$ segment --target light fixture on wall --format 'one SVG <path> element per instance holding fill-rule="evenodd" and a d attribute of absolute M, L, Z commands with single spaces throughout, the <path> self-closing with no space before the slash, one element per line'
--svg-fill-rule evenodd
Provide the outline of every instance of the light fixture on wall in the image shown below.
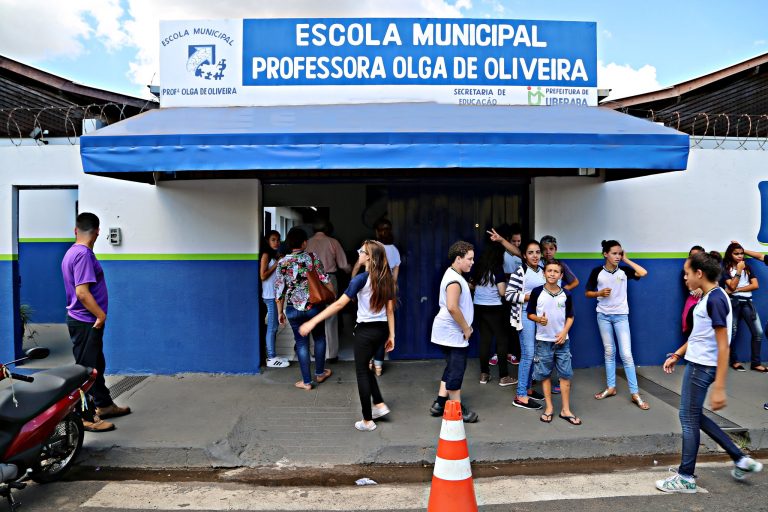
<path fill-rule="evenodd" d="M 29 137 L 36 141 L 39 144 L 47 145 L 49 142 L 43 138 L 50 132 L 47 130 L 42 130 L 39 126 L 35 126 L 33 130 L 29 133 Z"/>

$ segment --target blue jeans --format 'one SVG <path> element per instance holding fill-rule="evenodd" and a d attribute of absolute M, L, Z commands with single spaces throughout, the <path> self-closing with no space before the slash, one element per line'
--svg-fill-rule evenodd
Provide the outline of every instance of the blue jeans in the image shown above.
<path fill-rule="evenodd" d="M 262 299 L 266 306 L 267 310 L 266 346 L 267 354 L 267 358 L 272 358 L 276 357 L 275 345 L 278 328 L 278 317 L 275 299 Z"/>
<path fill-rule="evenodd" d="M 743 299 L 731 297 L 733 323 L 732 324 L 732 335 L 730 347 L 730 363 L 733 364 L 739 360 L 736 352 L 736 348 L 734 344 L 740 320 L 744 320 L 751 333 L 751 356 L 750 365 L 753 367 L 761 365 L 761 343 L 763 332 L 760 319 L 756 309 L 751 299 Z"/>
<path fill-rule="evenodd" d="M 523 328 L 519 333 L 520 344 L 521 348 L 521 357 L 518 369 L 518 373 L 517 396 L 523 397 L 527 396 L 527 390 L 531 387 L 532 379 L 532 367 L 535 350 L 535 341 L 536 323 L 528 319 L 525 313 L 525 306 L 524 304 L 522 322 Z"/>
<path fill-rule="evenodd" d="M 616 372 L 615 349 L 617 342 L 620 356 L 622 361 L 629 387 L 630 393 L 635 394 L 639 392 L 637 377 L 631 349 L 631 339 L 629 323 L 627 314 L 606 314 L 598 312 L 597 317 L 598 326 L 604 349 L 606 375 L 608 388 L 616 388 Z"/>
<path fill-rule="evenodd" d="M 285 315 L 293 330 L 295 342 L 295 350 L 297 354 L 304 384 L 311 384 L 312 380 L 310 369 L 310 360 L 309 337 L 301 336 L 299 332 L 299 327 L 305 322 L 317 315 L 324 308 L 321 306 L 314 306 L 311 310 L 301 311 L 297 310 L 288 304 L 285 309 Z M 326 348 L 325 328 L 324 322 L 320 322 L 311 332 L 315 343 L 315 375 L 323 375 L 325 362 Z"/>
<path fill-rule="evenodd" d="M 709 386 L 715 381 L 716 367 L 687 362 L 682 385 L 679 415 L 682 429 L 682 455 L 678 473 L 685 477 L 695 477 L 695 467 L 700 441 L 700 431 L 703 431 L 728 453 L 735 462 L 745 455 L 734 443 L 729 436 L 722 431 L 714 421 L 702 414 L 703 405 Z"/>

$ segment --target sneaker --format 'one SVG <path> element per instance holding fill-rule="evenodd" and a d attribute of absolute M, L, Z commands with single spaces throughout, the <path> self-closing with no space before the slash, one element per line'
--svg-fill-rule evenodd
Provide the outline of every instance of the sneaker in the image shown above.
<path fill-rule="evenodd" d="M 513 406 L 520 408 L 531 410 L 539 410 L 543 408 L 542 404 L 529 399 L 528 402 L 523 402 L 515 398 L 513 401 Z"/>
<path fill-rule="evenodd" d="M 500 378 L 498 385 L 502 387 L 512 386 L 513 385 L 517 384 L 518 380 L 513 378 L 509 376 L 505 376 L 505 377 Z"/>
<path fill-rule="evenodd" d="M 744 480 L 749 474 L 761 472 L 763 468 L 763 464 L 751 458 L 745 456 L 735 464 L 731 474 L 735 480 Z"/>
<path fill-rule="evenodd" d="M 120 407 L 114 404 L 112 404 L 106 407 L 97 407 L 95 412 L 98 417 L 102 419 L 117 417 L 123 416 L 131 413 L 130 407 Z"/>
<path fill-rule="evenodd" d="M 494 354 L 489 360 L 489 365 L 494 366 L 496 366 L 498 363 L 498 358 L 497 354 Z"/>
<path fill-rule="evenodd" d="M 290 366 L 289 362 L 281 358 L 276 357 L 274 358 L 267 358 L 266 362 L 266 366 L 270 368 L 286 368 Z"/>
<path fill-rule="evenodd" d="M 111 431 L 115 429 L 115 425 L 102 419 L 97 415 L 94 416 L 94 421 L 89 421 L 83 420 L 83 426 L 85 431 L 92 432 L 102 432 Z"/>
<path fill-rule="evenodd" d="M 561 394 L 561 387 L 559 386 L 552 386 L 552 391 L 551 389 L 552 394 Z"/>
<path fill-rule="evenodd" d="M 544 396 L 536 391 L 537 390 L 530 390 L 528 393 L 528 397 L 531 399 L 538 401 L 544 400 Z"/>
<path fill-rule="evenodd" d="M 673 493 L 697 493 L 697 486 L 693 478 L 688 479 L 683 477 L 674 469 L 670 467 L 670 471 L 674 473 L 673 475 L 665 479 L 656 481 L 656 488 L 662 492 Z"/>
<path fill-rule="evenodd" d="M 378 427 L 377 426 L 376 424 L 372 422 L 369 427 L 363 420 L 359 420 L 361 421 L 357 421 L 354 425 L 357 430 L 365 432 L 369 432 L 374 430 Z"/>
<path fill-rule="evenodd" d="M 473 423 L 477 422 L 479 418 L 477 413 L 468 409 L 462 403 L 461 408 L 463 423 Z"/>
<path fill-rule="evenodd" d="M 519 365 L 519 359 L 515 356 L 511 354 L 508 354 L 507 356 L 507 360 L 509 364 L 515 365 Z"/>
<path fill-rule="evenodd" d="M 481 373 L 480 376 L 479 383 L 482 384 L 486 384 L 488 383 L 490 379 L 490 375 L 487 373 Z"/>
<path fill-rule="evenodd" d="M 372 419 L 377 419 L 382 417 L 390 413 L 390 409 L 385 405 L 381 406 L 383 407 L 372 407 Z"/>
<path fill-rule="evenodd" d="M 431 415 L 436 417 L 441 416 L 443 416 L 444 412 L 444 406 L 440 405 L 436 399 L 432 405 L 429 410 L 429 411 Z"/>

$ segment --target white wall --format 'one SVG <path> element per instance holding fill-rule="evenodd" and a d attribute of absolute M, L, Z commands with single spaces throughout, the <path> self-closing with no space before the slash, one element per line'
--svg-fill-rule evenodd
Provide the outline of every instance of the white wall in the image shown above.
<path fill-rule="evenodd" d="M 560 251 L 599 253 L 601 239 L 617 238 L 628 252 L 687 252 L 693 244 L 701 244 L 708 250 L 724 251 L 730 240 L 736 239 L 749 248 L 760 250 L 757 238 L 761 215 L 758 182 L 768 180 L 768 151 L 691 149 L 688 170 L 611 182 L 590 178 L 535 178 L 535 235 L 552 234 L 557 235 Z"/>
<path fill-rule="evenodd" d="M 109 178 L 85 175 L 82 170 L 78 146 L 66 145 L 0 147 L 0 159 L 3 163 L 3 171 L 0 175 L 0 254 L 15 254 L 13 227 L 13 186 L 46 185 L 74 185 L 79 187 L 79 210 L 94 212 L 100 217 L 104 235 L 107 227 L 121 227 L 124 241 L 121 246 L 110 246 L 102 235 L 95 245 L 95 253 L 106 255 L 131 254 L 179 254 L 200 253 L 253 254 L 258 252 L 260 201 L 260 182 L 256 180 L 208 180 L 163 182 L 158 186 L 130 182 Z"/>
<path fill-rule="evenodd" d="M 74 238 L 73 227 L 76 214 L 76 203 L 78 199 L 78 189 L 28 189 L 19 191 L 19 232 L 18 236 L 22 239 L 38 238 Z"/>

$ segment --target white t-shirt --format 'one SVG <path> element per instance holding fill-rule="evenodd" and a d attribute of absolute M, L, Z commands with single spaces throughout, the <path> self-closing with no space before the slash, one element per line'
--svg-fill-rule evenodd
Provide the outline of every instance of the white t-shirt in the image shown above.
<path fill-rule="evenodd" d="M 742 287 L 748 286 L 750 283 L 750 277 L 745 269 L 741 272 L 741 276 L 738 283 L 737 288 Z M 741 291 L 739 292 L 735 292 L 730 295 L 734 297 L 749 298 L 753 297 L 751 291 Z M 735 268 L 731 268 L 729 272 L 730 278 L 733 278 L 737 272 Z"/>
<path fill-rule="evenodd" d="M 513 255 L 505 251 L 503 257 L 503 267 L 504 273 L 509 274 L 513 273 L 523 264 L 521 258 L 515 255 Z"/>
<path fill-rule="evenodd" d="M 447 308 L 447 286 L 457 282 L 461 287 L 461 293 L 459 299 L 459 308 L 467 324 L 471 325 L 473 321 L 474 309 L 472 298 L 468 283 L 459 272 L 450 267 L 446 271 L 441 281 L 439 295 L 439 303 L 440 309 L 434 320 L 431 335 L 431 342 L 440 345 L 452 347 L 466 347 L 469 343 L 464 338 L 463 331 L 450 314 Z"/>
<path fill-rule="evenodd" d="M 526 269 L 524 277 L 524 295 L 529 295 L 533 289 L 544 285 L 546 281 L 543 270 L 540 266 L 535 269 L 526 264 L 525 267 Z M 525 316 L 525 310 L 529 301 L 523 303 L 523 313 Z"/>
<path fill-rule="evenodd" d="M 274 285 L 277 273 L 275 268 L 275 270 L 266 280 L 262 281 L 262 299 L 275 299 L 275 292 Z M 276 263 L 276 259 L 270 259 L 268 263 L 268 267 L 270 267 Z"/>
<path fill-rule="evenodd" d="M 604 266 L 596 267 L 591 273 L 586 286 L 587 291 L 598 291 L 605 288 L 611 288 L 611 294 L 606 297 L 597 297 L 597 303 L 596 312 L 606 314 L 628 314 L 629 310 L 627 298 L 627 285 L 628 279 L 639 279 L 634 269 L 625 265 L 620 265 L 612 271 L 607 270 Z"/>
<path fill-rule="evenodd" d="M 357 298 L 358 302 L 357 311 L 357 323 L 361 323 L 387 321 L 386 305 L 379 311 L 371 311 L 370 302 L 372 291 L 370 282 L 369 273 L 366 271 L 355 276 L 350 282 L 349 286 L 344 292 L 350 299 Z"/>
<path fill-rule="evenodd" d="M 385 251 L 390 269 L 390 271 L 401 264 L 401 257 L 399 251 L 395 245 L 389 244 L 390 245 L 384 244 Z"/>
<path fill-rule="evenodd" d="M 573 309 L 572 295 L 561 287 L 557 293 L 553 294 L 547 290 L 543 285 L 532 290 L 526 313 L 529 314 L 534 314 L 540 317 L 546 314 L 547 322 L 546 326 L 536 324 L 536 332 L 535 339 L 540 341 L 555 342 L 559 333 L 564 329 L 565 325 L 566 319 L 574 316 Z"/>
<path fill-rule="evenodd" d="M 688 344 L 685 356 L 685 360 L 708 366 L 717 366 L 718 350 L 714 327 L 727 327 L 727 341 L 730 345 L 732 329 L 732 310 L 730 301 L 723 289 L 719 287 L 715 287 L 702 298 L 695 306 L 693 310 L 693 326 L 691 334 L 688 339 Z"/>
<path fill-rule="evenodd" d="M 501 297 L 499 294 L 498 284 L 505 282 L 503 271 L 500 267 L 496 272 L 492 272 L 489 276 L 488 282 L 484 285 L 478 284 L 475 286 L 475 290 L 473 302 L 475 305 L 492 306 L 498 306 L 502 305 Z"/>

